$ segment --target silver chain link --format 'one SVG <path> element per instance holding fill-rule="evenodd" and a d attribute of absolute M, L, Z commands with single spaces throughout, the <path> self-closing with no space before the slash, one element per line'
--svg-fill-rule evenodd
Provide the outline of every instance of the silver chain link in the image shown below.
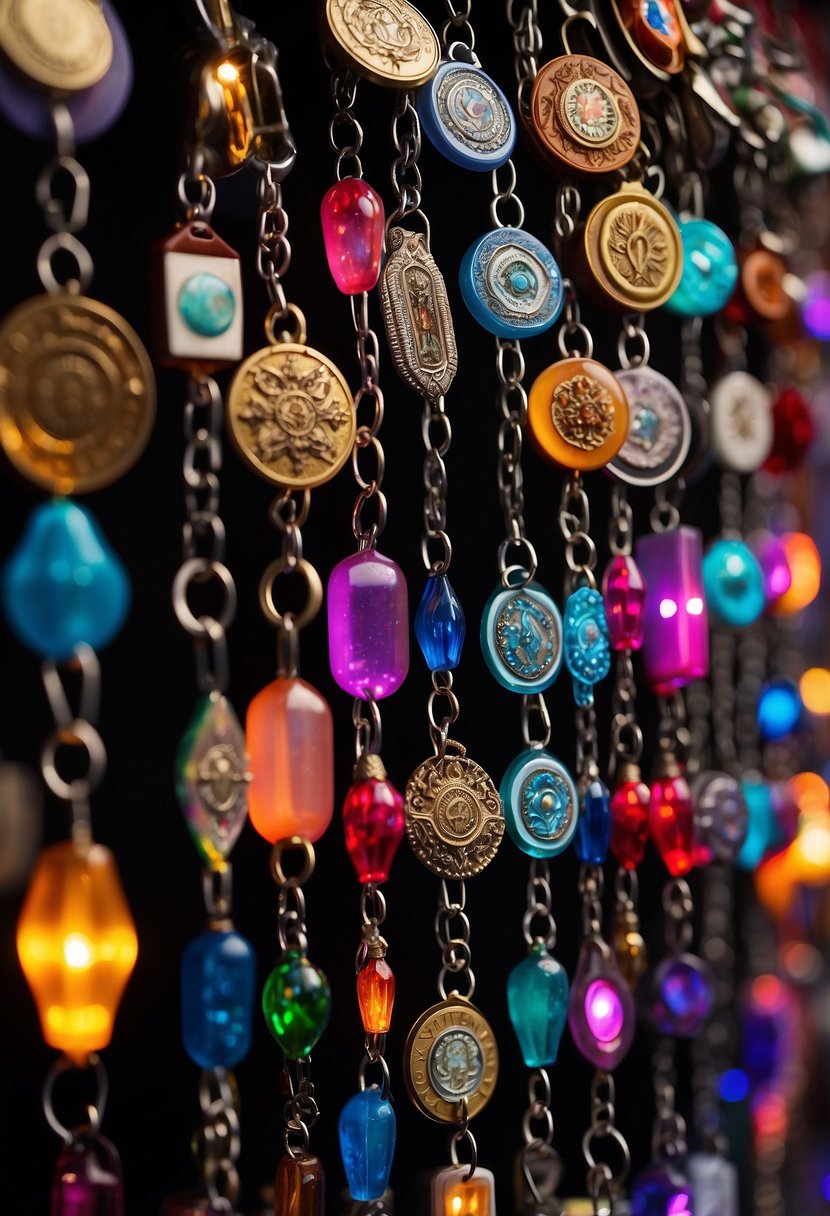
<path fill-rule="evenodd" d="M 97 727 L 101 689 L 100 667 L 97 655 L 86 643 L 78 643 L 71 658 L 59 665 L 50 659 L 44 661 L 40 672 L 55 726 L 41 748 L 40 765 L 45 784 L 56 797 L 68 803 L 71 810 L 73 839 L 79 843 L 88 841 L 91 837 L 90 796 L 100 785 L 106 770 L 106 749 Z M 76 762 L 73 777 L 63 777 L 59 758 L 62 748 L 67 748 L 85 756 L 85 771 L 80 773 Z M 74 709 L 67 689 L 68 685 L 75 685 Z"/>
<path fill-rule="evenodd" d="M 240 1180 L 237 1165 L 241 1150 L 238 1090 L 233 1073 L 225 1068 L 202 1070 L 199 1087 L 199 1097 L 202 1121 L 194 1136 L 193 1152 L 201 1171 L 212 1213 L 235 1213 L 240 1189 Z"/>
<path fill-rule="evenodd" d="M 673 1039 L 665 1037 L 659 1040 L 653 1056 L 653 1064 L 655 1103 L 655 1117 L 652 1141 L 652 1155 L 656 1160 L 665 1159 L 675 1162 L 686 1155 L 686 1122 L 676 1108 L 676 1088 L 675 1045 Z"/>
<path fill-rule="evenodd" d="M 384 417 L 384 396 L 378 380 L 379 370 L 379 345 L 377 334 L 369 324 L 368 294 L 364 293 L 350 297 L 361 378 L 361 384 L 355 396 L 355 407 L 358 414 L 358 423 L 352 457 L 353 472 L 358 488 L 358 494 L 352 511 L 352 529 L 360 550 L 372 549 L 386 526 L 387 512 L 387 499 L 381 488 L 385 469 L 384 451 L 378 436 Z M 371 500 L 376 504 L 375 518 L 368 526 L 363 519 L 363 508 Z M 368 471 L 361 471 L 359 454 L 364 451 L 370 451 L 374 466 Z M 371 410 L 371 420 L 361 422 L 360 416 L 361 408 Z"/>
<path fill-rule="evenodd" d="M 45 164 L 37 179 L 35 193 L 46 226 L 50 232 L 37 253 L 37 271 L 44 289 L 51 294 L 66 291 L 85 293 L 91 285 L 94 267 L 91 255 L 76 234 L 86 226 L 89 212 L 90 182 L 87 173 L 75 156 L 75 141 L 72 117 L 63 101 L 53 101 L 51 111 L 55 133 L 55 156 Z"/>
<path fill-rule="evenodd" d="M 336 156 L 335 174 L 338 181 L 346 177 L 362 178 L 363 172 L 360 156 L 363 143 L 363 129 L 354 112 L 358 81 L 354 73 L 343 67 L 334 70 L 331 79 L 332 98 L 336 109 L 329 123 L 329 144 Z"/>
<path fill-rule="evenodd" d="M 442 1000 L 447 998 L 446 978 L 452 975 L 453 981 L 452 991 L 459 991 L 459 995 L 471 999 L 475 990 L 475 977 L 471 967 L 470 922 L 466 912 L 466 890 L 464 880 L 459 880 L 451 892 L 450 880 L 442 878 L 439 893 L 439 899 L 435 919 L 435 939 L 441 951 L 442 964 L 438 979 L 438 990 Z M 466 983 L 466 993 L 458 988 Z"/>
<path fill-rule="evenodd" d="M 595 543 L 590 535 L 590 504 L 579 472 L 564 480 L 558 516 L 559 527 L 565 542 L 565 557 L 569 573 L 566 580 L 566 594 L 581 586 L 596 587 L 595 569 L 597 564 L 597 552 Z"/>
<path fill-rule="evenodd" d="M 718 1085 L 719 1077 L 733 1062 L 736 1046 L 736 1020 L 734 1016 L 734 969 L 736 961 L 734 924 L 733 869 L 728 865 L 710 864 L 702 873 L 703 893 L 701 904 L 701 955 L 711 968 L 714 985 L 713 1013 L 700 1035 L 692 1042 L 695 1128 L 704 1150 L 724 1154 L 728 1151 L 728 1141 L 723 1130 Z"/>
<path fill-rule="evenodd" d="M 516 0 L 507 0 L 506 7 L 507 19 L 513 33 L 514 67 L 517 83 L 517 110 L 523 120 L 528 121 L 530 114 L 530 94 L 539 69 L 538 59 L 543 47 L 543 38 L 538 22 L 538 9 L 537 0 L 525 0 L 524 4 Z"/>
<path fill-rule="evenodd" d="M 592 1080 L 591 1095 L 590 1124 L 582 1139 L 583 1156 L 588 1166 L 586 1180 L 587 1190 L 593 1206 L 594 1216 L 613 1216 L 615 1208 L 615 1198 L 628 1175 L 631 1163 L 630 1153 L 626 1140 L 615 1124 L 615 1085 L 612 1075 L 597 1069 Z M 599 1158 L 593 1147 L 600 1145 L 620 1158 L 615 1171 L 613 1157 L 609 1160 Z"/>
<path fill-rule="evenodd" d="M 291 265 L 291 246 L 287 236 L 289 224 L 288 215 L 282 204 L 282 186 L 275 178 L 270 165 L 265 165 L 258 179 L 257 188 L 258 203 L 256 268 L 259 276 L 266 284 L 274 319 L 282 319 L 288 316 L 289 308 L 282 284 L 282 280 Z"/>
<path fill-rule="evenodd" d="M 419 116 L 414 104 L 414 95 L 410 92 L 399 92 L 392 119 L 391 134 L 396 154 L 392 161 L 390 175 L 397 205 L 387 219 L 387 229 L 410 216 L 418 216 L 423 223 L 428 249 L 430 242 L 430 224 L 421 206 L 422 190 L 422 177 L 419 163 L 422 150 L 422 134 Z"/>

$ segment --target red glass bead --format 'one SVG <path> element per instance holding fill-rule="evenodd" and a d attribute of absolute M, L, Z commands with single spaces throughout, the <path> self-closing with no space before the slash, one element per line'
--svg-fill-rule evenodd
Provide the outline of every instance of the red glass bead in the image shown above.
<path fill-rule="evenodd" d="M 671 876 L 677 877 L 687 874 L 694 865 L 694 821 L 692 800 L 689 785 L 677 766 L 671 765 L 652 783 L 649 812 L 649 824 L 652 839 Z"/>
<path fill-rule="evenodd" d="M 325 247 L 330 270 L 337 286 L 345 294 L 353 295 L 372 290 L 377 284 L 383 247 L 385 219 L 382 200 L 375 190 L 360 178 L 346 178 L 335 183 L 327 192 L 321 204 L 321 217 Z"/>
<path fill-rule="evenodd" d="M 393 973 L 385 959 L 370 956 L 357 974 L 357 993 L 364 1031 L 368 1034 L 386 1034 L 390 1027 L 395 995 L 395 981 Z"/>
<path fill-rule="evenodd" d="M 646 590 L 645 584 L 639 569 L 631 556 L 615 555 L 604 572 L 602 587 L 610 644 L 614 650 L 637 650 L 642 646 L 643 631 L 643 612 Z"/>
<path fill-rule="evenodd" d="M 765 470 L 775 475 L 798 470 L 815 437 L 815 425 L 811 409 L 801 393 L 791 388 L 781 392 L 772 407 L 774 433 L 772 449 L 763 466 Z"/>
<path fill-rule="evenodd" d="M 358 778 L 346 794 L 343 811 L 346 846 L 361 883 L 381 883 L 386 881 L 405 829 L 405 822 L 402 796 L 387 779 L 377 757 L 363 757 L 367 761 L 373 759 L 377 762 L 377 774 L 370 775 L 358 772 Z"/>
<path fill-rule="evenodd" d="M 639 772 L 632 766 L 615 789 L 611 801 L 611 827 L 610 848 L 619 865 L 627 869 L 634 869 L 642 862 L 649 835 L 649 820 L 650 792 L 648 787 L 640 778 Z"/>

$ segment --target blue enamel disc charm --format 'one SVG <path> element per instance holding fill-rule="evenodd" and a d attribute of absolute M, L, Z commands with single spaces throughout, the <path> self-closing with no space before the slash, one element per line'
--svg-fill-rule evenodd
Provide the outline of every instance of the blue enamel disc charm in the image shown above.
<path fill-rule="evenodd" d="M 504 338 L 530 337 L 545 331 L 555 323 L 562 309 L 564 296 L 560 270 L 550 251 L 537 239 L 521 229 L 505 227 L 490 231 L 475 241 L 466 252 L 461 263 L 459 274 L 461 292 L 466 305 L 476 321 L 487 331 Z"/>
<path fill-rule="evenodd" d="M 562 619 L 554 600 L 538 583 L 530 582 L 526 586 L 506 589 L 500 584 L 488 600 L 482 617 L 480 637 L 484 657 L 494 677 L 508 690 L 524 694 L 543 690 L 549 687 L 557 677 L 562 662 Z"/>
<path fill-rule="evenodd" d="M 677 288 L 664 306 L 669 312 L 688 317 L 713 315 L 724 308 L 732 295 L 738 276 L 738 267 L 733 244 L 723 230 L 709 220 L 698 218 L 677 220 L 683 251 L 683 266 L 681 278 Z"/>
<path fill-rule="evenodd" d="M 506 828 L 520 850 L 532 857 L 549 858 L 562 852 L 570 843 L 576 831 L 579 815 L 578 795 L 573 779 L 563 764 L 548 752 L 537 747 L 528 749 L 518 755 L 508 767 L 500 785 L 500 794 L 503 802 Z"/>
<path fill-rule="evenodd" d="M 460 61 L 450 61 L 443 64 L 430 82 L 419 90 L 417 96 L 417 109 L 423 129 L 437 150 L 454 163 L 466 169 L 484 172 L 498 168 L 508 160 L 514 149 L 516 138 L 515 120 L 506 97 L 490 77 L 478 66 Z"/>
<path fill-rule="evenodd" d="M 566 664 L 573 678 L 574 696 L 577 704 L 584 707 L 591 704 L 593 699 L 593 685 L 607 676 L 610 669 L 610 645 L 602 595 L 598 590 L 583 585 L 572 593 L 566 600 L 564 622 L 564 655 Z"/>

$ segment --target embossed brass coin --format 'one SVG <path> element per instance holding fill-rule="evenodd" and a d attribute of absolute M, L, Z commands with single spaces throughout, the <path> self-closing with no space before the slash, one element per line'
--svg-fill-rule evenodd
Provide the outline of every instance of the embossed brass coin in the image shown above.
<path fill-rule="evenodd" d="M 568 358 L 551 365 L 536 378 L 529 393 L 528 412 L 528 428 L 533 440 L 543 456 L 567 469 L 586 471 L 603 467 L 618 453 L 628 434 L 629 412 L 625 393 L 617 378 L 603 365 L 591 359 Z"/>
<path fill-rule="evenodd" d="M 325 0 L 323 10 L 323 33 L 335 55 L 360 75 L 382 86 L 404 89 L 416 88 L 430 80 L 440 64 L 440 48 L 435 32 L 418 10 L 404 0 Z"/>
<path fill-rule="evenodd" d="M 492 1095 L 498 1076 L 498 1052 L 494 1034 L 489 1024 L 477 1008 L 456 994 L 451 994 L 449 998 L 427 1009 L 416 1021 L 409 1032 L 404 1051 L 404 1080 L 409 1097 L 418 1109 L 435 1121 L 452 1124 L 460 1122 L 461 1099 L 466 1100 L 468 1117 L 472 1118 L 483 1109 Z"/>
<path fill-rule="evenodd" d="M 583 250 L 588 270 L 587 288 L 604 303 L 626 311 L 648 311 L 663 305 L 676 289 L 682 273 L 682 242 L 677 226 L 670 213 L 651 193 L 638 183 L 625 183 L 616 193 L 604 199 L 593 208 L 586 222 L 583 237 Z"/>
<path fill-rule="evenodd" d="M 155 416 L 155 383 L 149 359 L 136 333 L 116 311 L 91 298 L 61 293 L 33 297 L 11 312 L 0 327 L 0 443 L 13 464 L 34 483 L 58 494 L 93 490 L 111 484 L 135 463 L 147 444 Z"/>
<path fill-rule="evenodd" d="M 469 877 L 483 870 L 495 856 L 503 835 L 505 826 L 499 794 L 491 779 L 482 767 L 466 757 L 464 747 L 450 740 L 445 755 L 431 757 L 422 763 L 410 777 L 405 793 L 406 832 L 411 848 L 420 861 L 432 872 L 444 878 L 460 879 Z"/>
<path fill-rule="evenodd" d="M 75 91 L 85 89 L 97 83 L 110 67 L 113 50 L 112 35 L 103 14 L 100 0 L 0 0 L 0 48 L 18 69 L 37 84 L 60 91 Z"/>
<path fill-rule="evenodd" d="M 589 56 L 566 55 L 553 60 L 540 68 L 531 94 L 530 109 L 536 141 L 558 166 L 588 174 L 614 171 L 629 162 L 638 148 L 641 130 L 640 115 L 633 93 L 621 76 L 608 66 Z"/>
<path fill-rule="evenodd" d="M 241 364 L 228 393 L 228 418 L 231 435 L 242 457 L 264 478 L 283 487 L 301 489 L 319 486 L 335 476 L 351 454 L 356 430 L 354 403 L 347 382 L 338 368 L 321 353 L 301 343 L 278 343 L 257 351 Z"/>
<path fill-rule="evenodd" d="M 397 372 L 410 387 L 429 398 L 434 398 L 449 391 L 457 369 L 457 350 L 453 323 L 444 280 L 428 248 L 423 234 L 393 226 L 387 233 L 387 256 L 380 282 L 380 298 L 388 343 Z"/>

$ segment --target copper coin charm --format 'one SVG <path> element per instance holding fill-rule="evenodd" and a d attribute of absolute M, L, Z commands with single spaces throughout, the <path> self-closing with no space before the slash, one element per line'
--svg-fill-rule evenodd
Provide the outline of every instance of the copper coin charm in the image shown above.
<path fill-rule="evenodd" d="M 623 183 L 616 193 L 600 201 L 589 214 L 584 229 L 581 253 L 583 286 L 600 304 L 624 311 L 650 311 L 663 305 L 675 291 L 682 273 L 682 244 L 678 227 L 667 208 L 639 183 Z"/>
<path fill-rule="evenodd" d="M 417 857 L 429 870 L 443 878 L 462 879 L 476 874 L 485 868 L 494 857 L 503 836 L 505 825 L 500 797 L 490 777 L 481 766 L 468 758 L 463 747 L 449 740 L 446 754 L 428 758 L 411 775 L 405 791 L 406 831 L 410 846 Z"/>
<path fill-rule="evenodd" d="M 629 162 L 638 148 L 641 130 L 639 110 L 632 91 L 619 74 L 598 60 L 587 56 L 567 55 L 552 60 L 540 69 L 531 93 L 530 110 L 536 143 L 558 167 L 587 174 L 612 172 Z"/>

